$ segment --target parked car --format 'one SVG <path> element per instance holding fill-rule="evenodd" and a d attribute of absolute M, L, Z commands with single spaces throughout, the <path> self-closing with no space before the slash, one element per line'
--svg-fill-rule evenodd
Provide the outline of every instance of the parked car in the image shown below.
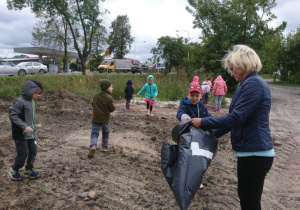
<path fill-rule="evenodd" d="M 148 71 L 149 71 L 149 67 L 145 65 L 142 65 L 141 67 L 143 72 Z"/>
<path fill-rule="evenodd" d="M 8 75 L 10 76 L 17 75 L 21 72 L 19 72 L 20 68 L 15 66 L 13 63 L 3 60 L 0 60 L 0 75 Z"/>
<path fill-rule="evenodd" d="M 38 73 L 43 74 L 48 72 L 48 70 L 47 66 L 42 64 L 38 62 L 22 62 L 18 64 L 17 63 L 17 67 L 19 67 L 22 74 L 25 74 L 23 75 Z"/>
<path fill-rule="evenodd" d="M 143 72 L 142 68 L 140 64 L 134 64 L 131 68 L 132 75 L 133 74 L 138 73 L 142 74 Z"/>

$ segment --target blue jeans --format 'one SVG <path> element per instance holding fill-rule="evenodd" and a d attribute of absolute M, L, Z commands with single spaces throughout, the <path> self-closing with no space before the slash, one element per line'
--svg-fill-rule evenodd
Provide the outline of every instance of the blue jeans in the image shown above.
<path fill-rule="evenodd" d="M 104 124 L 100 124 L 92 122 L 91 135 L 91 143 L 90 147 L 95 146 L 97 147 L 98 140 L 100 129 L 101 127 L 102 129 L 102 146 L 106 147 L 108 146 L 109 130 L 108 123 Z"/>

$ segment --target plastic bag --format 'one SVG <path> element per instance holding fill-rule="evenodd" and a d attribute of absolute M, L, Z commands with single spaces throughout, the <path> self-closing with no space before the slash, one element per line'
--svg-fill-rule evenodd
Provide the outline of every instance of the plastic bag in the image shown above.
<path fill-rule="evenodd" d="M 187 209 L 200 186 L 203 176 L 207 169 L 213 157 L 217 150 L 218 141 L 210 132 L 190 125 L 190 121 L 183 122 L 174 127 L 172 131 L 172 138 L 179 145 L 171 145 L 165 141 L 163 142 L 161 152 L 161 168 L 168 183 L 181 210 Z"/>

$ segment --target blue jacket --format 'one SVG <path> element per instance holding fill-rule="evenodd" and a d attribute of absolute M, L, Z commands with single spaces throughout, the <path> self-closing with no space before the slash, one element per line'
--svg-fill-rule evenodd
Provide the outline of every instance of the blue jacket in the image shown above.
<path fill-rule="evenodd" d="M 130 80 L 128 80 L 126 84 L 125 91 L 124 89 L 125 93 L 125 99 L 127 100 L 131 100 L 132 98 L 132 94 L 134 93 L 134 89 L 132 85 L 132 81 Z"/>
<path fill-rule="evenodd" d="M 181 121 L 181 116 L 184 114 L 186 114 L 190 116 L 190 118 L 201 118 L 210 117 L 212 116 L 208 111 L 206 107 L 200 102 L 199 102 L 196 104 L 195 105 L 191 104 L 187 97 L 186 97 L 182 99 L 180 103 L 180 107 L 179 108 L 176 116 L 179 121 Z"/>
<path fill-rule="evenodd" d="M 145 90 L 146 91 L 145 96 L 145 98 L 149 98 L 151 100 L 155 100 L 154 96 L 156 96 L 157 98 L 158 92 L 156 84 L 154 84 L 154 76 L 150 75 L 147 78 L 147 82 L 143 87 L 138 93 L 138 94 L 142 94 Z M 149 78 L 153 78 L 153 83 L 151 84 L 148 83 Z"/>
<path fill-rule="evenodd" d="M 243 81 L 241 82 L 239 87 L 236 91 L 229 108 L 229 114 L 210 118 L 203 118 L 201 121 L 201 127 L 207 129 L 215 128 L 220 129 L 214 132 L 215 136 L 219 137 L 230 131 L 231 131 L 231 142 L 234 150 L 240 152 L 250 152 L 271 150 L 273 147 L 269 126 L 269 116 L 271 105 L 271 94 L 268 86 L 264 79 L 260 77 L 256 71 L 249 73 Z"/>

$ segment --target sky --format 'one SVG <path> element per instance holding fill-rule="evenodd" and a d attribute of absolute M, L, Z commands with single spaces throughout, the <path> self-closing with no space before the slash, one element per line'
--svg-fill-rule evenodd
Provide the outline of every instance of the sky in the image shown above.
<path fill-rule="evenodd" d="M 112 21 L 116 19 L 118 15 L 127 15 L 129 19 L 131 27 L 131 34 L 135 40 L 129 53 L 125 57 L 133 58 L 142 62 L 146 61 L 153 56 L 149 51 L 156 46 L 158 38 L 165 36 L 178 37 L 176 36 L 189 38 L 193 42 L 200 42 L 199 37 L 201 34 L 201 30 L 197 28 L 193 29 L 193 16 L 185 9 L 188 4 L 187 0 L 107 0 L 100 3 L 100 8 L 108 9 L 110 13 L 103 17 L 104 24 L 108 31 Z M 31 47 L 32 39 L 32 30 L 36 21 L 35 14 L 31 13 L 29 9 L 24 9 L 20 11 L 8 10 L 6 4 L 6 0 L 0 0 L 0 57 L 12 57 L 20 53 L 14 53 L 13 48 L 18 47 Z M 277 5 L 272 11 L 278 18 L 270 24 L 272 27 L 276 27 L 282 23 L 282 21 L 287 21 L 287 26 L 285 32 L 295 31 L 300 24 L 300 16 L 298 15 L 300 6 L 300 0 L 277 0 Z"/>

